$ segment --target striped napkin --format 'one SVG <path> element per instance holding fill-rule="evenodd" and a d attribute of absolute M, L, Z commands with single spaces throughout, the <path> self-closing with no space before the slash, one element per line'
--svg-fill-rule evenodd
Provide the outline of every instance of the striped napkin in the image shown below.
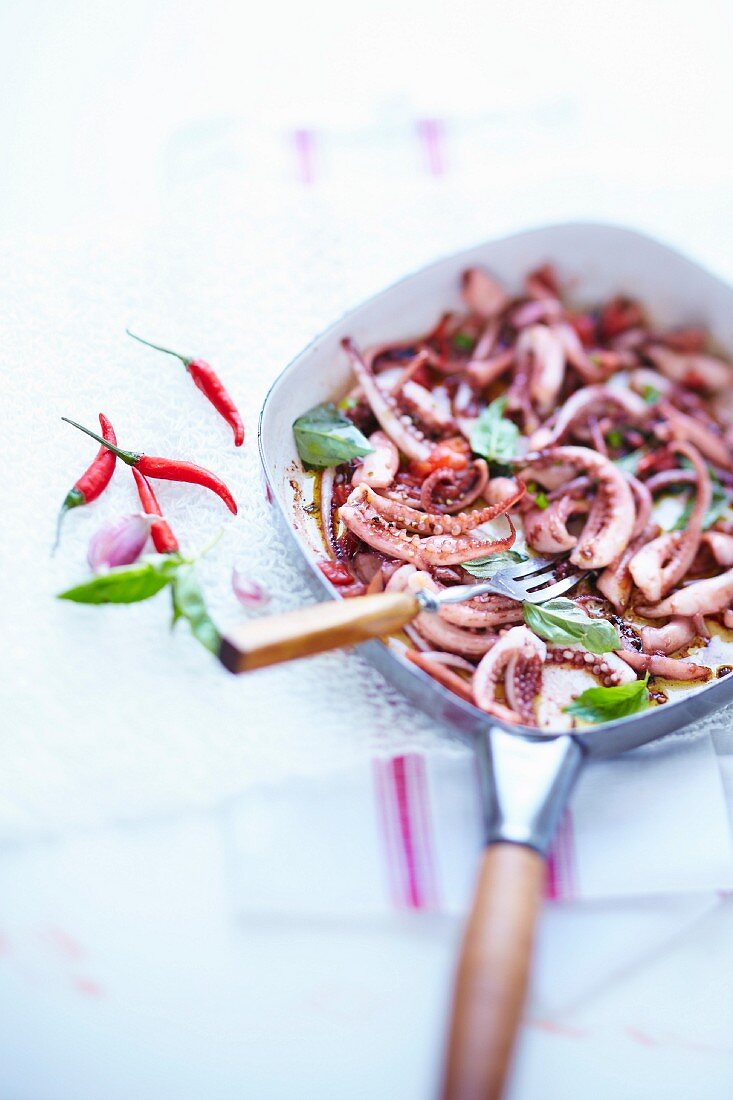
<path fill-rule="evenodd" d="M 481 810 L 472 753 L 450 749 L 442 753 L 413 753 L 378 759 L 323 778 L 293 778 L 274 786 L 257 788 L 232 804 L 226 815 L 226 834 L 237 910 L 241 913 L 282 913 L 329 917 L 371 915 L 408 909 L 460 914 L 467 909 L 482 843 Z M 731 889 L 733 880 L 730 826 L 719 765 L 709 736 L 674 740 L 586 766 L 558 831 L 548 863 L 547 898 L 557 901 L 619 899 Z"/>

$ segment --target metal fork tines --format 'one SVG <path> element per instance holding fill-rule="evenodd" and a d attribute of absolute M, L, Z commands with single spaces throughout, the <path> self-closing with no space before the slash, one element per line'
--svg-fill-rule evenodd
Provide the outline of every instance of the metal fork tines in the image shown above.
<path fill-rule="evenodd" d="M 438 593 L 421 590 L 419 597 L 426 610 L 437 610 L 441 604 L 461 602 L 486 593 L 495 593 L 522 602 L 543 603 L 567 592 L 587 575 L 587 571 L 576 570 L 559 579 L 555 571 L 559 559 L 532 558 L 499 571 L 486 581 L 475 584 L 454 586 L 445 589 Z"/>
<path fill-rule="evenodd" d="M 558 579 L 556 571 L 558 559 L 553 560 L 538 558 L 533 558 L 500 571 L 491 578 L 496 590 L 523 602 L 541 603 L 566 593 L 575 586 L 587 575 L 587 571 L 575 570 Z"/>

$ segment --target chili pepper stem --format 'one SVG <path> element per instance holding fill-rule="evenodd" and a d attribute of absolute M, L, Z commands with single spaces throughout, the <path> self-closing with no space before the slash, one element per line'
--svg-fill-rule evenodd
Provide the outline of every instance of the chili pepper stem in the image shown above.
<path fill-rule="evenodd" d="M 179 359 L 184 365 L 188 369 L 193 359 L 184 356 L 170 349 L 157 345 L 142 338 L 132 332 L 126 328 L 126 333 L 135 340 L 151 348 L 173 356 Z"/>
<path fill-rule="evenodd" d="M 55 538 L 51 550 L 51 557 L 54 556 L 58 548 L 60 541 L 62 522 L 67 510 L 65 507 L 62 507 L 57 518 Z"/>
<path fill-rule="evenodd" d="M 84 498 L 82 493 L 78 490 L 72 488 L 67 495 L 59 512 L 56 527 L 56 535 L 51 552 L 51 556 L 54 555 L 60 542 L 62 522 L 67 512 L 72 509 L 84 503 Z"/>
<path fill-rule="evenodd" d="M 208 554 L 219 542 L 225 534 L 225 528 L 221 527 L 217 533 L 202 549 L 197 552 L 192 560 L 194 562 Z"/>
<path fill-rule="evenodd" d="M 141 456 L 137 453 L 123 450 L 107 441 L 100 435 L 80 424 L 66 417 L 62 417 L 61 419 L 94 439 L 113 453 L 128 465 L 133 466 L 137 465 Z"/>

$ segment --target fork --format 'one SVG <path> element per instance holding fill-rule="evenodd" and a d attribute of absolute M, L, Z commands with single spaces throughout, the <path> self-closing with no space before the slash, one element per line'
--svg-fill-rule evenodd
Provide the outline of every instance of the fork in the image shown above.
<path fill-rule="evenodd" d="M 237 625 L 223 637 L 218 656 L 225 667 L 236 674 L 385 636 L 401 629 L 422 612 L 437 613 L 442 605 L 462 602 L 487 593 L 495 593 L 523 603 L 541 604 L 571 590 L 589 571 L 576 570 L 559 579 L 554 569 L 561 559 L 532 558 L 498 571 L 485 582 L 448 587 L 437 593 L 424 588 L 414 591 L 390 592 L 325 602 L 276 616 L 270 616 Z"/>

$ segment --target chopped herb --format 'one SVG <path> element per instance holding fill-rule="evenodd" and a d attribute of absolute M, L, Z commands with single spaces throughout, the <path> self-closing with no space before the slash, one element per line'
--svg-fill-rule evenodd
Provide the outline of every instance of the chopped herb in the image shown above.
<path fill-rule="evenodd" d="M 650 694 L 647 686 L 648 674 L 643 680 L 638 680 L 631 683 L 610 687 L 595 687 L 587 690 L 565 708 L 565 712 L 581 718 L 591 723 L 596 724 L 629 716 L 647 708 L 650 701 Z"/>
<path fill-rule="evenodd" d="M 711 474 L 712 488 L 712 494 L 711 503 L 705 515 L 703 522 L 703 530 L 708 530 L 728 509 L 730 505 L 730 498 L 717 478 Z M 689 497 L 682 513 L 671 530 L 676 531 L 685 529 L 688 524 L 694 507 L 695 496 L 693 492 Z"/>
<path fill-rule="evenodd" d="M 592 619 L 577 605 L 567 598 L 561 597 L 541 605 L 529 603 L 524 603 L 524 614 L 525 622 L 535 634 L 549 642 L 559 645 L 578 644 L 593 653 L 599 654 L 620 648 L 621 642 L 615 626 L 605 619 Z"/>
<path fill-rule="evenodd" d="M 640 462 L 647 452 L 645 448 L 641 448 L 614 460 L 616 465 L 625 472 L 635 476 Z"/>
<path fill-rule="evenodd" d="M 369 442 L 351 420 L 342 415 L 334 404 L 330 403 L 315 407 L 297 419 L 292 427 L 299 456 L 306 465 L 319 468 L 339 465 L 356 457 L 362 457 L 372 452 Z"/>
<path fill-rule="evenodd" d="M 643 398 L 648 404 L 652 405 L 657 403 L 661 399 L 662 395 L 660 391 L 655 387 L 651 385 L 645 385 L 642 391 Z"/>
<path fill-rule="evenodd" d="M 476 343 L 476 339 L 467 333 L 459 331 L 453 335 L 452 340 L 453 347 L 459 351 L 472 351 Z"/>
<path fill-rule="evenodd" d="M 621 432 L 615 429 L 613 429 L 607 433 L 606 440 L 609 446 L 615 448 L 621 447 L 623 441 L 623 437 Z"/>
<path fill-rule="evenodd" d="M 535 505 L 544 511 L 549 505 L 549 499 L 545 491 L 534 481 L 527 481 L 526 486 L 528 494 L 533 497 Z"/>

